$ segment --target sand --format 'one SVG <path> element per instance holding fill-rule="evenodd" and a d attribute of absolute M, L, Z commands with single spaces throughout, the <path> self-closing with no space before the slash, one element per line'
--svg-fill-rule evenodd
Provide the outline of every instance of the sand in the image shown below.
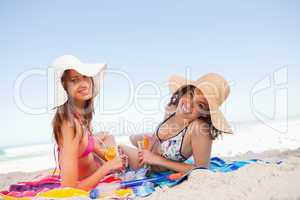
<path fill-rule="evenodd" d="M 300 200 L 300 149 L 297 150 L 280 152 L 281 151 L 270 151 L 259 154 L 248 153 L 244 155 L 237 156 L 233 158 L 226 158 L 230 160 L 252 158 L 263 158 L 272 161 L 284 160 L 284 161 L 281 165 L 272 164 L 258 163 L 249 165 L 242 168 L 237 171 L 228 173 L 215 173 L 203 170 L 194 170 L 187 181 L 176 187 L 171 189 L 160 189 L 150 196 L 145 199 L 150 200 L 154 200 L 158 199 L 167 200 L 175 200 L 179 199 L 192 200 L 198 199 L 213 200 L 219 199 L 226 200 L 243 200 L 247 199 L 251 200 L 255 200 L 259 199 L 264 200 L 293 200 L 291 199 Z"/>
<path fill-rule="evenodd" d="M 25 181 L 29 181 L 33 179 L 38 176 L 48 175 L 47 174 L 52 170 L 48 169 L 50 170 L 45 170 L 33 172 L 13 172 L 4 174 L 0 174 L 0 190 L 8 189 L 6 188 L 11 184 L 13 184 L 17 182 Z"/>
<path fill-rule="evenodd" d="M 281 151 L 277 150 L 264 152 L 259 154 L 249 152 L 245 154 L 227 158 L 225 160 L 234 160 L 254 158 L 259 158 L 270 161 L 278 161 L 282 159 L 283 163 L 279 165 L 275 164 L 255 163 L 242 168 L 237 171 L 228 173 L 215 173 L 204 170 L 196 170 L 192 172 L 188 180 L 173 188 L 169 188 L 159 189 L 149 197 L 142 199 L 149 200 L 174 200 L 178 199 L 193 200 L 199 199 L 212 200 L 220 199 L 225 200 L 243 200 L 248 199 L 255 200 L 259 199 L 264 200 L 300 200 L 300 148 L 295 150 Z M 41 172 L 30 173 L 14 172 L 16 173 L 0 174 L 0 188 L 4 188 L 17 181 L 28 180 Z M 41 171 L 44 173 L 48 171 Z"/>

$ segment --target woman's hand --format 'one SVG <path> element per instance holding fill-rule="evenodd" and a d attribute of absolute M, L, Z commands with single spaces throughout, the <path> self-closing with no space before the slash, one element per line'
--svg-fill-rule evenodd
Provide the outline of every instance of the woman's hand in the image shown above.
<path fill-rule="evenodd" d="M 110 161 L 107 161 L 104 166 L 108 168 L 110 172 L 114 172 L 118 171 L 116 172 L 124 171 L 126 169 L 128 161 L 127 162 L 128 158 L 126 155 L 121 155 L 117 157 Z"/>
<path fill-rule="evenodd" d="M 145 164 L 154 165 L 158 165 L 160 161 L 161 158 L 162 157 L 148 150 L 141 150 L 143 151 L 139 151 L 138 156 L 139 154 L 139 162 L 141 166 Z"/>

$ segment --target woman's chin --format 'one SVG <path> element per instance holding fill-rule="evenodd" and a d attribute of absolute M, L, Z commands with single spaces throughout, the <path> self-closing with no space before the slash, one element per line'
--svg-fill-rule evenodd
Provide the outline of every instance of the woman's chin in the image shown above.
<path fill-rule="evenodd" d="M 83 99 L 85 101 L 90 100 L 92 97 L 92 95 L 86 95 L 88 96 L 84 96 Z"/>
<path fill-rule="evenodd" d="M 92 97 L 92 95 L 81 95 L 76 98 L 78 101 L 86 101 L 91 99 Z"/>

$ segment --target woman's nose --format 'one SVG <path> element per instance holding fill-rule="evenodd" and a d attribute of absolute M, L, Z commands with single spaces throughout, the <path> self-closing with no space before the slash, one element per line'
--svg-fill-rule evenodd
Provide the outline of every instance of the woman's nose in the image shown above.
<path fill-rule="evenodd" d="M 186 98 L 188 99 L 185 99 L 184 103 L 186 107 L 190 108 L 194 107 L 193 106 L 192 102 L 190 98 Z"/>
<path fill-rule="evenodd" d="M 84 89 L 89 88 L 89 82 L 87 80 L 83 79 L 81 81 L 80 79 L 79 88 Z"/>
<path fill-rule="evenodd" d="M 189 94 L 185 100 L 185 103 L 190 104 L 192 104 L 193 100 L 193 97 L 190 95 Z"/>

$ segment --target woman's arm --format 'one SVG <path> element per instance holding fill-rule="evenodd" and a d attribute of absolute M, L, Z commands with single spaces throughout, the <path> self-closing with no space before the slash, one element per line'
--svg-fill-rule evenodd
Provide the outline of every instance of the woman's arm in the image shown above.
<path fill-rule="evenodd" d="M 123 170 L 124 170 L 125 166 L 125 160 L 124 162 L 125 157 L 123 156 L 119 156 L 121 157 L 116 157 L 116 158 L 110 161 L 106 162 L 91 175 L 86 178 L 82 180 L 77 184 L 77 188 L 86 190 L 90 190 L 103 178 L 107 175 L 114 171 Z"/>
<path fill-rule="evenodd" d="M 144 151 L 139 152 L 139 158 L 141 167 L 144 164 L 148 164 L 165 168 L 178 172 L 184 172 L 184 173 L 196 167 L 193 165 L 181 162 L 178 162 L 167 159 L 159 155 L 154 153 L 147 150 L 142 150 Z"/>
<path fill-rule="evenodd" d="M 80 126 L 77 126 L 77 121 L 75 120 L 73 125 L 71 122 L 64 121 L 62 124 L 61 130 L 63 134 L 60 143 L 61 143 L 59 155 L 60 170 L 61 176 L 61 183 L 62 187 L 77 187 L 78 177 L 78 160 L 79 144 L 82 133 Z M 77 133 L 74 138 L 74 136 L 74 124 L 76 127 Z"/>
<path fill-rule="evenodd" d="M 194 121 L 193 121 L 191 125 L 190 124 L 191 138 L 191 142 L 194 160 L 194 165 L 197 167 L 203 167 L 208 168 L 209 166 L 210 159 L 212 146 L 212 140 L 210 136 L 210 130 L 208 125 L 207 122 L 199 119 Z"/>

